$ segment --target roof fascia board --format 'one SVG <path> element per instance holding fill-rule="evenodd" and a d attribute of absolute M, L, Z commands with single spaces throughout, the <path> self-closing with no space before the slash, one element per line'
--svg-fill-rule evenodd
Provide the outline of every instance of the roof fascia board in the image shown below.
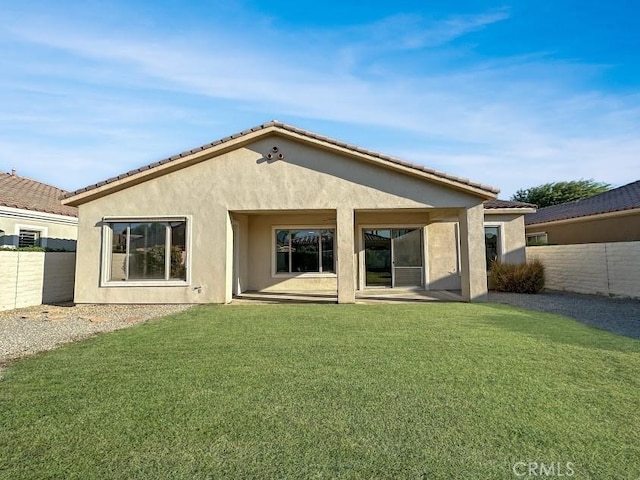
<path fill-rule="evenodd" d="M 535 208 L 527 207 L 513 207 L 511 208 L 485 208 L 485 215 L 498 214 L 518 214 L 534 213 L 537 211 Z"/>
<path fill-rule="evenodd" d="M 77 225 L 78 221 L 78 217 L 67 216 L 63 215 L 16 208 L 14 207 L 0 206 L 0 215 L 5 216 L 33 220 L 53 222 L 71 225 Z"/>
<path fill-rule="evenodd" d="M 587 215 L 579 217 L 574 217 L 566 219 L 544 222 L 528 224 L 525 225 L 526 228 L 532 227 L 542 227 L 558 225 L 604 219 L 624 216 L 636 214 L 640 214 L 640 208 L 634 208 L 632 209 L 623 210 L 612 212 L 608 212 L 599 214 Z"/>

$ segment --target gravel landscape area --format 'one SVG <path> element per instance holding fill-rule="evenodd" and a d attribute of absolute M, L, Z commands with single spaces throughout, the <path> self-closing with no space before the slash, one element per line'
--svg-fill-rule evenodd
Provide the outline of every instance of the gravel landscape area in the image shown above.
<path fill-rule="evenodd" d="M 151 319 L 179 312 L 193 306 L 184 304 L 140 305 L 69 305 L 43 305 L 0 312 L 0 366 L 7 361 L 57 347 L 62 344 L 86 338 L 98 333 L 111 331 L 123 328 Z"/>
<path fill-rule="evenodd" d="M 564 292 L 547 291 L 537 295 L 498 292 L 491 291 L 489 295 L 489 302 L 507 304 L 516 307 L 563 315 L 573 318 L 586 325 L 629 337 L 640 339 L 640 300 L 636 299 L 611 297 Z"/>

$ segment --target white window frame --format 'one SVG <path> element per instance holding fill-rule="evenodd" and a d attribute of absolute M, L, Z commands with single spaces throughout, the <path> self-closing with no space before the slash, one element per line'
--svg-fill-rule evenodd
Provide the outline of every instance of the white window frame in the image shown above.
<path fill-rule="evenodd" d="M 337 230 L 336 225 L 276 225 L 272 226 L 271 243 L 271 257 L 272 269 L 271 267 L 272 278 L 337 278 L 337 272 L 291 272 L 287 273 L 283 272 L 277 272 L 277 237 L 276 232 L 280 230 L 332 230 L 334 233 L 334 269 L 337 270 Z M 319 247 L 319 258 L 322 259 L 321 241 Z"/>
<path fill-rule="evenodd" d="M 498 246 L 497 244 L 498 261 L 503 262 L 504 258 L 504 247 L 505 243 L 504 234 L 504 222 L 485 222 L 483 225 L 483 233 L 485 233 L 483 238 L 486 243 L 486 234 L 484 228 L 487 227 L 491 227 L 498 228 Z M 489 274 L 489 270 L 487 268 L 487 275 Z M 485 250 L 486 253 L 486 247 Z"/>
<path fill-rule="evenodd" d="M 530 238 L 544 236 L 545 238 L 544 244 L 548 244 L 548 236 L 547 232 L 535 232 L 533 233 L 527 233 L 526 236 L 526 240 L 525 244 L 528 245 L 529 241 Z"/>
<path fill-rule="evenodd" d="M 173 215 L 171 216 L 131 216 L 103 217 L 102 222 L 102 247 L 101 270 L 101 287 L 115 287 L 119 288 L 134 287 L 185 287 L 191 285 L 191 269 L 193 252 L 191 239 L 192 221 L 192 215 Z M 129 281 L 115 281 L 111 280 L 111 255 L 113 236 L 113 231 L 110 225 L 114 223 L 153 222 L 173 222 L 176 221 L 186 221 L 186 227 L 185 244 L 186 252 L 186 280 L 155 280 Z M 170 243 L 170 238 L 166 238 L 166 242 Z"/>
<path fill-rule="evenodd" d="M 40 243 L 39 247 L 45 248 L 47 245 L 48 227 L 40 226 L 36 225 L 22 224 L 15 224 L 15 237 L 13 243 L 14 248 L 19 248 L 19 243 L 20 231 L 23 230 L 36 231 L 40 233 Z"/>

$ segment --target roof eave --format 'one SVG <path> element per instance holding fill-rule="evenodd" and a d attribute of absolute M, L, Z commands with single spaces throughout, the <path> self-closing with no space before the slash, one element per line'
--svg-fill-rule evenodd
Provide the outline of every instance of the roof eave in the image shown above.
<path fill-rule="evenodd" d="M 520 214 L 535 213 L 537 210 L 531 207 L 514 207 L 510 208 L 485 208 L 485 214 Z"/>
<path fill-rule="evenodd" d="M 62 199 L 64 205 L 77 206 L 108 194 L 142 183 L 148 179 L 157 177 L 209 159 L 235 149 L 254 140 L 260 136 L 273 131 L 276 127 L 269 127 L 265 129 L 253 131 L 242 135 L 229 137 L 223 141 L 214 142 L 209 148 L 195 149 L 186 154 L 184 153 L 121 175 L 71 193 L 69 197 Z"/>
<path fill-rule="evenodd" d="M 493 187 L 473 182 L 470 184 L 464 183 L 464 179 L 460 179 L 437 171 L 422 170 L 410 165 L 403 165 L 404 162 L 389 156 L 374 153 L 367 150 L 356 147 L 345 146 L 334 143 L 329 139 L 319 138 L 295 131 L 284 128 L 277 131 L 277 133 L 294 138 L 299 141 L 316 145 L 326 149 L 339 152 L 344 155 L 382 166 L 389 169 L 399 171 L 414 176 L 452 187 L 481 197 L 486 200 L 496 199 L 500 190 Z"/>
<path fill-rule="evenodd" d="M 447 186 L 479 197 L 485 200 L 497 199 L 498 189 L 428 169 L 423 169 L 391 157 L 339 142 L 274 121 L 224 138 L 204 147 L 198 148 L 140 168 L 74 192 L 62 200 L 62 204 L 76 207 L 82 204 L 120 190 L 142 183 L 148 179 L 157 177 L 226 153 L 266 135 L 277 134 L 315 145 L 394 170 Z"/>

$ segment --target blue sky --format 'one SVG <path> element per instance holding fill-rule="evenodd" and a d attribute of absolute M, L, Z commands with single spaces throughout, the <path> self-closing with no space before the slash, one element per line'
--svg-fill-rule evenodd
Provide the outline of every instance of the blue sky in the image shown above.
<path fill-rule="evenodd" d="M 17 169 L 18 174 L 73 190 L 273 119 L 500 188 L 505 199 L 518 189 L 553 181 L 592 178 L 619 186 L 640 179 L 640 30 L 636 27 L 640 8 L 630 1 L 495 2 L 405 1 L 384 2 L 236 1 L 92 1 L 0 1 L 0 170 Z"/>

